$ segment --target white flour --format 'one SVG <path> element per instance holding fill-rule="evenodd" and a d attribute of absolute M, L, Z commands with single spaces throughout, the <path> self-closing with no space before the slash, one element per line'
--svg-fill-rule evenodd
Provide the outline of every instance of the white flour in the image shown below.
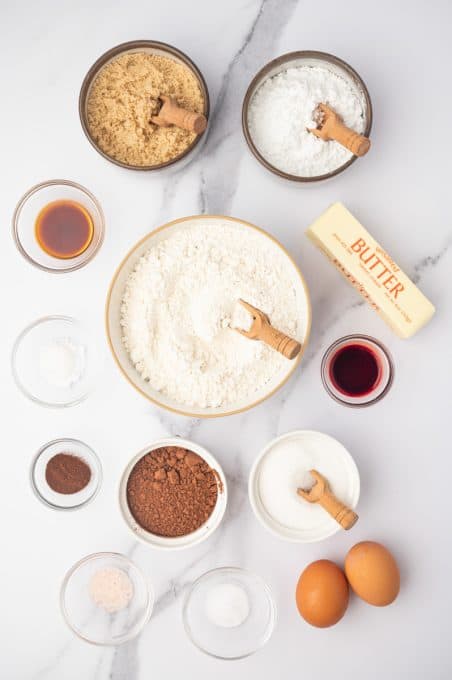
<path fill-rule="evenodd" d="M 275 326 L 299 340 L 303 340 L 304 329 L 300 326 L 300 306 L 297 301 L 292 268 L 286 256 L 277 246 L 260 234 L 228 221 L 203 221 L 172 234 L 154 246 L 142 257 L 128 279 L 122 303 L 121 316 L 124 344 L 138 372 L 158 391 L 182 405 L 205 408 L 228 405 L 250 396 L 281 371 L 287 359 L 262 343 L 244 338 L 231 327 L 249 327 L 249 314 L 236 303 L 240 297 L 267 313 Z"/>
<path fill-rule="evenodd" d="M 350 152 L 335 141 L 326 142 L 309 133 L 306 129 L 318 127 L 313 117 L 317 104 L 325 103 L 341 116 L 345 124 L 356 131 L 362 133 L 365 127 L 365 110 L 362 96 L 351 80 L 342 77 L 323 67 L 301 66 L 290 68 L 266 80 L 257 91 L 251 100 L 248 115 L 249 130 L 255 145 L 262 155 L 273 165 L 282 171 L 302 177 L 309 177 L 323 175 L 337 168 L 349 160 L 353 156 Z"/>

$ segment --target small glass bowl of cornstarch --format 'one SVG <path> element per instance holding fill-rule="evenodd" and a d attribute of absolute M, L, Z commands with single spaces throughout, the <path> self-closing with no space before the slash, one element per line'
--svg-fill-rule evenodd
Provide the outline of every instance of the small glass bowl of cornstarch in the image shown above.
<path fill-rule="evenodd" d="M 263 579 L 257 574 L 238 567 L 222 567 L 208 571 L 195 580 L 189 587 L 186 593 L 182 615 L 184 628 L 189 640 L 201 651 L 210 656 L 226 660 L 242 659 L 255 653 L 265 645 L 271 637 L 276 623 L 277 609 L 271 590 Z"/>
<path fill-rule="evenodd" d="M 79 404 L 88 396 L 94 387 L 101 360 L 100 353 L 89 329 L 85 324 L 71 317 L 60 315 L 53 315 L 38 319 L 26 327 L 17 338 L 13 347 L 11 358 L 12 373 L 17 386 L 26 397 L 42 406 L 63 408 Z"/>
<path fill-rule="evenodd" d="M 356 156 L 335 141 L 323 141 L 307 130 L 317 127 L 316 110 L 319 103 L 325 103 L 338 114 L 347 127 L 366 137 L 370 134 L 372 122 L 372 108 L 370 96 L 365 83 L 355 70 L 345 62 L 330 54 L 314 51 L 298 51 L 283 55 L 266 64 L 256 75 L 249 86 L 244 99 L 242 111 L 242 126 L 246 141 L 252 153 L 264 167 L 280 177 L 293 181 L 310 183 L 330 178 L 342 172 L 356 160 Z"/>

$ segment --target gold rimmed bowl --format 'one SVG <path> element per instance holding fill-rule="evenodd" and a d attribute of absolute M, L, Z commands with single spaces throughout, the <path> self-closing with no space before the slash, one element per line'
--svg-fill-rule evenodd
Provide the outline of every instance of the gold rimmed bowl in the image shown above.
<path fill-rule="evenodd" d="M 279 242 L 263 230 L 247 222 L 231 217 L 203 215 L 182 218 L 168 223 L 145 236 L 129 251 L 114 274 L 107 296 L 106 307 L 106 331 L 109 345 L 117 366 L 129 383 L 151 402 L 170 411 L 190 417 L 205 418 L 231 415 L 252 408 L 272 395 L 285 384 L 300 364 L 309 336 L 311 324 L 311 308 L 308 290 L 301 271 L 290 255 Z M 298 305 L 299 324 L 303 331 L 301 340 L 302 350 L 294 361 L 285 361 L 280 372 L 265 384 L 263 388 L 234 403 L 230 403 L 223 406 L 202 408 L 194 407 L 178 402 L 152 387 L 151 383 L 141 377 L 130 358 L 122 339 L 121 316 L 121 305 L 128 277 L 135 268 L 140 258 L 152 247 L 176 232 L 189 229 L 199 225 L 201 221 L 207 221 L 212 229 L 228 220 L 239 230 L 257 232 L 266 244 L 273 248 L 279 257 L 283 256 L 287 261 L 287 269 L 290 273 Z"/>

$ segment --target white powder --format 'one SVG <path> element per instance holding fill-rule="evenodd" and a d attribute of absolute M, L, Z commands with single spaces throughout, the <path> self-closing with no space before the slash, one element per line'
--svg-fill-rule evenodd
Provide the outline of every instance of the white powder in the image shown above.
<path fill-rule="evenodd" d="M 133 595 L 133 585 L 128 575 L 120 569 L 113 567 L 101 569 L 94 573 L 91 578 L 89 584 L 89 592 L 91 597 L 95 604 L 104 609 L 109 613 L 115 613 L 127 607 Z"/>
<path fill-rule="evenodd" d="M 257 232 L 225 220 L 203 220 L 170 235 L 155 245 L 139 260 L 135 269 L 128 278 L 121 311 L 124 344 L 138 372 L 153 388 L 182 405 L 205 408 L 224 406 L 249 397 L 279 373 L 288 360 L 261 342 L 248 339 L 233 330 L 233 326 L 246 327 L 251 317 L 236 301 L 241 298 L 268 314 L 273 325 L 302 342 L 304 334 L 296 292 L 292 265 L 279 247 Z"/>
<path fill-rule="evenodd" d="M 219 627 L 227 628 L 231 628 L 239 626 L 248 618 L 250 611 L 249 599 L 245 590 L 240 586 L 233 583 L 221 583 L 211 587 L 206 596 L 205 609 L 206 614 L 210 622 Z"/>
<path fill-rule="evenodd" d="M 334 492 L 342 501 L 351 503 L 350 490 L 351 492 L 350 471 L 343 457 L 341 445 L 334 440 L 321 434 L 307 431 L 278 441 L 267 453 L 262 460 L 259 470 L 259 493 L 262 504 L 269 515 L 281 525 L 293 530 L 316 530 L 324 524 L 335 523 L 319 505 L 309 503 L 297 494 L 297 488 L 310 489 L 315 481 L 308 470 L 315 469 L 325 476 Z"/>
<path fill-rule="evenodd" d="M 70 338 L 59 338 L 41 347 L 39 353 L 39 372 L 42 378 L 49 384 L 58 388 L 66 388 L 70 387 L 80 380 L 83 374 L 85 366 L 85 348 L 79 344 L 75 344 Z"/>
<path fill-rule="evenodd" d="M 352 157 L 351 153 L 335 141 L 323 141 L 307 131 L 307 128 L 315 128 L 314 112 L 319 103 L 325 103 L 341 116 L 345 124 L 361 134 L 365 129 L 365 109 L 363 96 L 352 81 L 338 75 L 328 68 L 313 66 L 301 66 L 289 68 L 272 77 L 268 78 L 255 93 L 250 103 L 248 115 L 249 130 L 254 143 L 261 154 L 275 167 L 285 172 L 301 177 L 311 177 L 325 174 L 341 166 Z"/>

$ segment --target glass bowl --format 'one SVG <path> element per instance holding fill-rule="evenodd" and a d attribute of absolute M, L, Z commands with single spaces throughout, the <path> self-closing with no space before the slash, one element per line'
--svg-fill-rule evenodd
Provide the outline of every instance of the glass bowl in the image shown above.
<path fill-rule="evenodd" d="M 134 40 L 115 46 L 99 57 L 89 70 L 82 84 L 79 97 L 79 114 L 82 127 L 87 138 L 96 151 L 107 160 L 123 168 L 140 171 L 158 171 L 170 168 L 179 169 L 192 160 L 199 151 L 206 140 L 209 127 L 209 121 L 210 105 L 209 94 L 206 82 L 200 70 L 188 56 L 178 49 L 166 43 L 152 40 Z M 87 105 L 92 86 L 98 74 L 105 65 L 122 54 L 140 52 L 166 57 L 188 68 L 197 80 L 204 100 L 204 108 L 203 113 L 207 119 L 207 127 L 205 131 L 196 137 L 192 143 L 180 154 L 168 161 L 155 165 L 148 165 L 144 166 L 128 164 L 113 157 L 104 152 L 94 139 L 88 126 Z"/>
<path fill-rule="evenodd" d="M 61 586 L 60 601 L 63 617 L 70 629 L 80 638 L 92 644 L 103 646 L 111 646 L 118 645 L 130 640 L 138 635 L 150 618 L 154 603 L 154 594 L 141 571 L 131 560 L 122 554 L 110 552 L 103 552 L 89 555 L 79 561 L 68 571 Z M 131 599 L 124 608 L 112 612 L 95 603 L 90 592 L 91 579 L 98 571 L 111 569 L 123 571 L 131 581 L 132 589 Z"/>
<path fill-rule="evenodd" d="M 61 273 L 70 272 L 81 268 L 91 261 L 101 246 L 104 236 L 104 218 L 102 210 L 96 198 L 84 187 L 74 182 L 66 180 L 50 180 L 33 187 L 21 198 L 14 212 L 12 226 L 14 239 L 19 252 L 33 265 L 45 271 L 53 273 Z M 35 222 L 42 209 L 50 203 L 58 200 L 74 201 L 82 205 L 88 212 L 92 219 L 93 225 L 93 234 L 91 242 L 83 252 L 72 258 L 60 258 L 54 257 L 43 250 L 37 240 L 35 232 Z"/>
<path fill-rule="evenodd" d="M 86 444 L 78 440 L 69 438 L 61 438 L 47 443 L 39 449 L 32 463 L 30 477 L 32 488 L 39 500 L 52 509 L 63 510 L 76 510 L 91 502 L 96 496 L 100 488 L 102 480 L 102 467 L 99 459 L 95 452 Z M 46 481 L 46 469 L 48 461 L 59 453 L 67 453 L 81 458 L 89 467 L 91 471 L 91 478 L 87 485 L 78 492 L 70 494 L 64 494 L 54 491 Z"/>
<path fill-rule="evenodd" d="M 326 350 L 321 363 L 321 374 L 323 385 L 330 396 L 337 402 L 350 407 L 364 407 L 372 405 L 382 399 L 388 392 L 392 385 L 394 376 L 394 364 L 388 349 L 376 339 L 366 335 L 358 334 L 352 334 L 341 338 L 336 341 Z M 379 375 L 376 384 L 368 393 L 354 397 L 344 392 L 336 385 L 332 375 L 332 364 L 339 351 L 350 345 L 360 345 L 370 350 L 377 362 Z"/>
<path fill-rule="evenodd" d="M 276 606 L 270 589 L 261 577 L 249 571 L 234 567 L 223 567 L 206 572 L 191 585 L 186 595 L 183 607 L 183 624 L 190 641 L 204 653 L 219 659 L 232 660 L 247 657 L 262 648 L 271 637 L 276 621 Z M 245 591 L 248 599 L 249 611 L 247 616 L 240 625 L 226 627 L 218 626 L 210 620 L 207 602 L 211 589 L 225 584 L 232 584 Z"/>
<path fill-rule="evenodd" d="M 72 317 L 54 315 L 38 319 L 23 330 L 15 342 L 12 353 L 12 371 L 16 384 L 25 396 L 41 405 L 51 407 L 67 407 L 75 405 L 84 400 L 92 389 L 98 361 L 98 353 L 88 330 L 79 322 Z M 60 380 L 62 376 L 54 375 L 53 381 L 49 373 L 45 378 L 44 370 L 53 370 L 59 364 L 64 371 L 65 349 L 71 346 L 72 379 L 68 377 L 64 382 Z M 51 351 L 57 352 L 52 356 Z"/>
<path fill-rule="evenodd" d="M 242 128 L 248 147 L 257 160 L 268 170 L 284 179 L 302 183 L 311 183 L 331 178 L 341 173 L 356 161 L 357 157 L 353 156 L 340 166 L 322 175 L 314 176 L 299 176 L 284 171 L 271 164 L 261 153 L 254 142 L 249 128 L 248 117 L 249 107 L 255 93 L 266 80 L 292 67 L 305 66 L 322 66 L 327 68 L 337 75 L 351 82 L 359 94 L 362 101 L 365 115 L 365 125 L 362 134 L 369 138 L 372 125 L 372 108 L 371 99 L 367 88 L 362 78 L 351 66 L 341 59 L 328 53 L 317 51 L 305 50 L 288 53 L 280 56 L 266 64 L 255 76 L 251 82 L 245 95 L 242 108 Z"/>

